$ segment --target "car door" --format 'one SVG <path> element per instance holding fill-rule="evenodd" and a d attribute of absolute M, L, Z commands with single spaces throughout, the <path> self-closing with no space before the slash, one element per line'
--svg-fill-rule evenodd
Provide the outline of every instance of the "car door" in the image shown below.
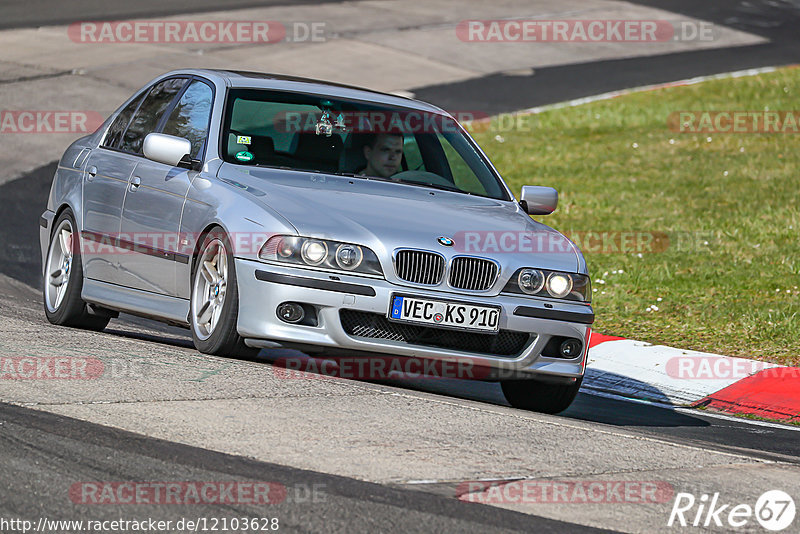
<path fill-rule="evenodd" d="M 84 276 L 88 278 L 118 284 L 117 267 L 121 250 L 115 245 L 119 229 L 124 198 L 137 158 L 120 150 L 122 137 L 131 119 L 144 97 L 145 92 L 133 99 L 120 111 L 111 124 L 99 146 L 91 151 L 82 165 L 83 172 L 82 237 L 84 244 L 82 255 Z"/>
<path fill-rule="evenodd" d="M 189 256 L 178 251 L 181 247 L 179 233 L 185 198 L 192 180 L 197 175 L 196 171 L 167 165 L 140 157 L 132 174 L 128 190 L 125 197 L 121 221 L 121 234 L 135 244 L 134 253 L 127 256 L 120 270 L 126 286 L 172 296 L 179 295 L 176 279 L 177 262 L 188 262 Z M 154 124 L 151 131 L 149 126 L 142 131 L 143 136 L 154 131 L 188 139 L 193 147 L 190 156 L 192 160 L 202 159 L 204 153 L 213 100 L 213 91 L 210 85 L 198 79 L 188 82 L 172 104 L 166 107 Z"/>

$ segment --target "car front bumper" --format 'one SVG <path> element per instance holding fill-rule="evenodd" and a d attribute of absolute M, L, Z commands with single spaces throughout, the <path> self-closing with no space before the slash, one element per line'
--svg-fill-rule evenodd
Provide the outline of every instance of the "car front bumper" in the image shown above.
<path fill-rule="evenodd" d="M 452 292 L 433 291 L 390 283 L 386 280 L 317 271 L 236 258 L 239 295 L 238 333 L 253 347 L 270 347 L 272 342 L 289 346 L 314 346 L 430 360 L 462 360 L 466 358 L 476 367 L 488 369 L 487 379 L 513 378 L 574 379 L 583 376 L 593 315 L 591 306 L 579 303 L 521 297 L 504 294 L 493 296 L 482 296 Z M 393 293 L 432 299 L 455 300 L 466 303 L 502 307 L 499 329 L 531 334 L 530 339 L 517 354 L 503 356 L 369 337 L 357 337 L 347 333 L 340 318 L 340 310 L 351 310 L 387 317 Z M 317 311 L 318 326 L 290 324 L 279 319 L 276 312 L 278 306 L 286 301 L 312 305 Z M 580 356 L 570 360 L 543 356 L 542 351 L 553 336 L 576 338 L 584 342 Z"/>

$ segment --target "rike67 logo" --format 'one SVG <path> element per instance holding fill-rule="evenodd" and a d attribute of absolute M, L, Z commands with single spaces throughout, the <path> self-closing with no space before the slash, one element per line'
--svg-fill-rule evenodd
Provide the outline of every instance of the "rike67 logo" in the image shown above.
<path fill-rule="evenodd" d="M 702 527 L 706 530 L 710 527 L 721 527 L 725 529 L 743 529 L 752 530 L 756 522 L 763 528 L 770 531 L 781 531 L 789 527 L 795 519 L 796 507 L 793 498 L 782 490 L 771 490 L 762 494 L 756 501 L 755 506 L 745 503 L 736 504 L 725 502 L 717 492 L 712 495 L 703 494 L 697 499 L 694 494 L 681 492 L 677 494 L 667 523 L 668 527 L 678 526 L 683 527 Z"/>

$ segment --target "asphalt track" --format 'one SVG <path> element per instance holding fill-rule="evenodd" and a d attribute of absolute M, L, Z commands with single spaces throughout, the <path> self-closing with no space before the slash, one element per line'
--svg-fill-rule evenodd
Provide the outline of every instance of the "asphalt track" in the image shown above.
<path fill-rule="evenodd" d="M 800 3 L 796 0 L 755 0 L 746 2 L 679 0 L 630 0 L 633 4 L 654 7 L 758 35 L 770 40 L 764 44 L 602 61 L 536 69 L 532 74 L 517 75 L 499 73 L 458 82 L 410 89 L 418 98 L 452 110 L 479 109 L 490 114 L 513 111 L 632 87 L 662 83 L 699 76 L 765 66 L 794 64 L 800 62 Z M 0 29 L 69 23 L 86 20 L 117 20 L 129 18 L 145 18 L 219 10 L 223 5 L 213 0 L 175 0 L 168 2 L 157 0 L 126 1 L 72 0 L 67 11 L 60 0 L 4 0 Z M 337 0 L 231 0 L 224 3 L 225 10 L 259 6 L 333 3 Z"/>
<path fill-rule="evenodd" d="M 267 463 L 149 438 L 60 416 L 0 403 L 0 456 L 3 460 L 0 469 L 4 482 L 0 507 L 0 517 L 38 518 L 104 521 L 122 517 L 143 519 L 149 517 L 175 524 L 183 518 L 258 517 L 279 518 L 280 531 L 303 532 L 508 532 L 581 533 L 599 530 L 473 503 L 460 502 L 454 498 L 364 482 Z M 136 480 L 173 481 L 179 474 L 181 480 L 201 482 L 243 480 L 276 482 L 285 488 L 285 500 L 267 505 L 248 504 L 202 505 L 151 504 L 144 513 L 134 505 L 86 506 L 64 498 L 76 480 Z"/>
<path fill-rule="evenodd" d="M 5 482 L 0 492 L 0 517 L 117 518 L 122 510 L 114 507 L 79 508 L 64 499 L 64 488 L 81 479 L 110 480 L 114 479 L 165 480 L 180 472 L 184 480 L 221 480 L 229 477 L 279 481 L 288 487 L 316 482 L 325 484 L 328 497 L 324 504 L 316 503 L 312 509 L 288 501 L 273 508 L 288 530 L 344 532 L 391 531 L 514 531 L 575 532 L 590 531 L 584 527 L 411 490 L 385 486 L 270 464 L 158 440 L 51 414 L 0 404 L 0 475 Z M 800 37 L 796 32 L 800 19 L 796 5 L 789 2 L 755 1 L 750 3 L 634 0 L 638 4 L 650 5 L 752 32 L 770 38 L 769 44 L 538 69 L 532 75 L 518 76 L 498 74 L 462 82 L 413 89 L 417 97 L 451 109 L 473 109 L 477 103 L 489 112 L 510 111 L 624 88 L 752 67 L 800 62 Z M 800 465 L 800 435 L 795 429 L 716 417 L 696 412 L 679 411 L 581 394 L 562 416 L 660 439 Z M 56 163 L 51 163 L 0 187 L 0 240 L 9 252 L 0 267 L 1 273 L 34 288 L 39 286 L 38 217 L 43 208 Z M 23 27 L 91 19 L 113 19 L 177 14 L 190 11 L 219 10 L 219 2 L 200 0 L 165 3 L 148 0 L 136 3 L 77 0 L 70 3 L 70 16 L 62 15 L 63 4 L 60 0 L 5 1 L 0 28 Z M 407 391 L 448 396 L 453 402 L 470 401 L 505 404 L 496 385 L 441 381 L 434 384 L 391 384 Z M 138 336 L 156 345 L 186 347 L 190 341 L 186 331 L 123 315 L 124 328 L 115 330 L 112 322 L 110 335 Z M 191 509 L 194 516 L 262 515 L 263 511 L 233 504 L 217 509 Z M 179 519 L 187 514 L 182 507 L 158 506 L 148 509 L 147 514 L 160 519 Z M 285 3 L 235 1 L 225 3 L 226 8 Z M 130 334 L 140 328 L 160 334 Z"/>
<path fill-rule="evenodd" d="M 74 22 L 90 20 L 97 21 L 119 20 L 215 11 L 223 9 L 240 9 L 256 7 L 309 4 L 319 4 L 340 1 L 338 0 L 226 0 L 222 3 L 218 0 L 181 0 L 177 1 L 149 0 L 126 1 L 80 0 L 70 0 L 68 9 L 64 9 L 65 3 L 59 0 L 4 0 L 2 8 L 3 16 L 0 20 L 0 29 L 34 27 L 50 25 L 70 24 Z"/>
<path fill-rule="evenodd" d="M 746 450 L 763 458 L 800 463 L 800 431 L 791 428 L 754 426 L 750 423 L 734 419 L 723 419 L 705 416 L 696 411 L 688 414 L 644 404 L 580 394 L 571 407 L 561 415 L 566 417 L 630 429 L 663 439 L 699 444 L 733 452 Z M 40 254 L 38 246 L 38 217 L 44 206 L 56 165 L 52 163 L 35 170 L 19 179 L 0 186 L 0 196 L 7 205 L 0 214 L 0 240 L 11 251 L 6 262 L 0 264 L 0 272 L 32 287 L 38 287 L 40 280 Z M 412 388 L 460 398 L 500 404 L 506 403 L 496 384 L 478 384 L 459 381 L 427 381 L 395 383 L 397 387 Z M 146 326 L 149 330 L 163 333 L 164 337 L 148 337 L 156 344 L 191 347 L 189 331 L 140 318 L 123 315 L 122 320 L 134 326 Z M 113 329 L 115 320 L 108 326 Z"/>
<path fill-rule="evenodd" d="M 533 74 L 519 75 L 500 73 L 469 80 L 414 89 L 417 98 L 435 103 L 445 109 L 481 109 L 491 114 L 514 111 L 634 87 L 664 83 L 701 76 L 767 66 L 795 64 L 800 62 L 800 4 L 795 0 L 784 1 L 756 0 L 747 2 L 678 0 L 630 0 L 634 4 L 658 8 L 755 34 L 770 40 L 764 44 L 602 61 L 536 69 Z"/>

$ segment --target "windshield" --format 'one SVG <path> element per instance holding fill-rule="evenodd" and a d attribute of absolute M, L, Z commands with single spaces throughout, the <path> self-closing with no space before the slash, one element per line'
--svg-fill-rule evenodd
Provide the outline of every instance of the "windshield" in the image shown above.
<path fill-rule="evenodd" d="M 225 161 L 238 164 L 286 168 L 399 182 L 505 200 L 509 199 L 501 182 L 453 119 L 439 114 L 404 108 L 391 108 L 358 101 L 340 100 L 320 96 L 251 89 L 236 89 L 229 92 L 221 142 L 221 153 Z"/>

